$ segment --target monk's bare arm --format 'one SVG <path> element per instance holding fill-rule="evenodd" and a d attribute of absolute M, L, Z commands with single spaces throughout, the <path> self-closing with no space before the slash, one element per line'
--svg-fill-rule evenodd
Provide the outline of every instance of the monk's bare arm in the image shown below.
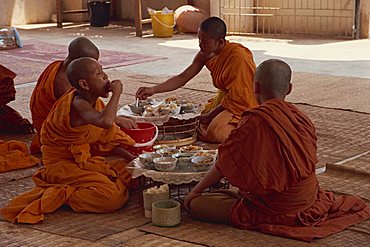
<path fill-rule="evenodd" d="M 220 171 L 214 166 L 211 169 L 200 181 L 188 194 L 185 198 L 184 205 L 187 209 L 189 209 L 188 207 L 191 200 L 196 197 L 200 196 L 203 191 L 208 188 L 212 185 L 219 181 L 224 177 Z"/>
<path fill-rule="evenodd" d="M 66 73 L 64 73 L 57 76 L 54 82 L 54 95 L 56 99 L 58 99 L 71 89 L 72 87 L 65 74 Z"/>
<path fill-rule="evenodd" d="M 119 98 L 122 92 L 122 81 L 116 80 L 111 82 L 112 97 L 104 109 L 100 112 L 94 109 L 92 105 L 88 101 L 81 97 L 76 96 L 73 102 L 73 106 L 76 111 L 82 120 L 78 125 L 82 125 L 80 123 L 87 124 L 91 124 L 99 127 L 108 129 L 112 126 L 116 119 L 116 114 L 118 106 Z M 71 119 L 72 126 L 73 124 Z"/>
<path fill-rule="evenodd" d="M 144 99 L 158 93 L 167 92 L 175 90 L 183 86 L 190 80 L 200 72 L 203 67 L 205 63 L 205 59 L 202 54 L 198 52 L 193 61 L 184 71 L 177 75 L 170 78 L 164 82 L 158 85 L 151 87 L 141 87 L 137 90 L 136 95 L 137 98 Z"/>

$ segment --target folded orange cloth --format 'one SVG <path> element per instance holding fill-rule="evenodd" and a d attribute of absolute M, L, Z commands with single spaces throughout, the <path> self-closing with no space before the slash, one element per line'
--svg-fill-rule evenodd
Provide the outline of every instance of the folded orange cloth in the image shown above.
<path fill-rule="evenodd" d="M 128 199 L 128 187 L 132 176 L 126 170 L 127 161 L 121 160 L 107 162 L 103 156 L 93 156 L 92 151 L 102 153 L 107 152 L 119 145 L 133 145 L 134 141 L 115 125 L 108 129 L 103 129 L 89 124 L 77 127 L 70 127 L 70 115 L 71 103 L 76 91 L 71 90 L 56 103 L 44 123 L 41 132 L 41 137 L 43 160 L 44 167 L 38 170 L 33 177 L 36 188 L 13 199 L 7 207 L 0 210 L 1 215 L 7 220 L 12 222 L 35 223 L 42 221 L 45 213 L 49 213 L 54 211 L 64 204 L 68 205 L 76 212 L 86 212 L 103 213 L 115 211 L 124 205 Z M 98 99 L 95 105 L 96 110 L 101 111 L 104 105 L 102 101 Z"/>
<path fill-rule="evenodd" d="M 24 142 L 12 140 L 7 142 L 0 140 L 0 172 L 10 171 L 13 170 L 31 167 L 39 163 L 39 159 L 29 154 L 28 148 Z"/>

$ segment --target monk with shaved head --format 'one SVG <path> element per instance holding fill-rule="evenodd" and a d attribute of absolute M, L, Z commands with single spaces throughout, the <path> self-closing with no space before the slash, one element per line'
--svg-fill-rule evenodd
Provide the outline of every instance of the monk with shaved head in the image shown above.
<path fill-rule="evenodd" d="M 242 113 L 246 110 L 257 106 L 257 102 L 253 93 L 253 81 L 255 70 L 255 65 L 251 51 L 247 48 L 240 44 L 227 41 L 225 38 L 227 32 L 226 25 L 223 20 L 217 17 L 210 17 L 202 22 L 198 31 L 198 35 L 200 51 L 196 55 L 192 62 L 184 71 L 160 84 L 152 87 L 140 87 L 135 94 L 139 98 L 146 98 L 158 93 L 166 92 L 175 90 L 183 86 L 200 72 L 205 65 L 210 72 L 213 84 L 218 90 L 217 95 L 208 101 L 202 114 L 199 118 L 200 124 L 198 131 L 198 138 L 206 142 L 219 143 L 225 140 L 240 121 Z"/>
<path fill-rule="evenodd" d="M 36 188 L 13 199 L 8 206 L 0 211 L 3 218 L 11 222 L 22 223 L 37 223 L 43 221 L 44 214 L 53 212 L 63 205 L 68 205 L 76 212 L 82 212 L 103 213 L 112 212 L 120 208 L 127 202 L 129 197 L 128 189 L 132 175 L 126 171 L 126 164 L 136 158 L 123 147 L 134 145 L 134 140 L 123 132 L 116 124 L 120 125 L 120 118 L 116 116 L 119 99 L 123 89 L 122 82 L 118 80 L 109 81 L 101 66 L 95 58 L 85 57 L 73 60 L 66 69 L 66 76 L 73 87 L 56 102 L 43 124 L 41 131 L 42 155 L 43 167 L 37 171 L 33 177 Z M 111 161 L 106 161 L 104 155 L 120 155 L 123 159 Z M 99 97 L 107 98 L 111 92 L 113 94 L 105 107 Z"/>
<path fill-rule="evenodd" d="M 229 224 L 242 229 L 257 230 L 265 233 L 307 241 L 311 241 L 315 238 L 322 238 L 341 231 L 350 226 L 362 222 L 370 217 L 369 208 L 363 200 L 354 196 L 336 196 L 320 187 L 315 174 L 315 166 L 317 162 L 317 140 L 314 126 L 307 116 L 293 105 L 285 101 L 285 97 L 291 92 L 292 86 L 290 82 L 292 73 L 288 64 L 283 61 L 275 59 L 270 59 L 260 64 L 256 69 L 254 88 L 256 97 L 261 105 L 258 107 L 244 112 L 239 125 L 219 148 L 219 159 L 204 178 L 199 182 L 185 198 L 185 206 L 193 217 L 201 220 Z M 223 178 L 227 178 L 230 184 L 238 188 L 238 192 L 227 190 L 201 194 L 204 190 Z"/>
<path fill-rule="evenodd" d="M 75 59 L 83 57 L 89 57 L 98 60 L 99 58 L 99 50 L 90 40 L 84 37 L 78 37 L 69 43 L 68 51 L 68 55 L 65 60 L 59 60 L 52 63 L 42 72 L 32 93 L 30 103 L 30 107 L 33 125 L 36 130 L 36 134 L 33 139 L 30 149 L 32 153 L 40 153 L 40 132 L 43 123 L 55 102 L 72 87 L 71 86 L 66 75 L 66 70 L 69 64 Z"/>

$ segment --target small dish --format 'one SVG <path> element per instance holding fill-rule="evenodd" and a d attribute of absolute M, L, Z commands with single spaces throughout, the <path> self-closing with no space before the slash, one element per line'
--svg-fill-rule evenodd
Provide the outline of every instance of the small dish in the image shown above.
<path fill-rule="evenodd" d="M 139 155 L 140 162 L 142 163 L 144 167 L 149 169 L 153 169 L 155 168 L 154 164 L 153 159 L 156 158 L 162 157 L 162 155 L 157 153 L 151 152 L 149 153 L 143 153 Z"/>
<path fill-rule="evenodd" d="M 164 149 L 160 149 L 155 152 L 162 155 L 165 157 L 172 157 L 172 155 L 181 152 L 178 149 L 174 148 L 162 148 Z"/>
<path fill-rule="evenodd" d="M 176 147 L 175 145 L 165 144 L 159 144 L 152 147 L 154 148 L 152 149 L 157 150 L 167 148 L 176 148 Z"/>
<path fill-rule="evenodd" d="M 133 103 L 134 104 L 130 104 L 129 106 L 132 112 L 136 114 L 141 115 L 144 111 L 145 110 L 144 106 L 137 106 Z"/>
<path fill-rule="evenodd" d="M 155 167 L 158 171 L 171 171 L 175 169 L 176 167 L 177 159 L 172 157 L 160 157 L 158 158 L 154 158 L 153 160 Z"/>
<path fill-rule="evenodd" d="M 192 163 L 191 160 L 194 156 L 194 153 L 179 153 L 172 155 L 172 157 L 177 158 L 177 167 L 180 169 L 186 169 L 190 167 Z"/>
<path fill-rule="evenodd" d="M 208 170 L 214 165 L 215 161 L 215 157 L 207 156 L 196 156 L 192 158 L 191 161 L 193 164 L 193 168 L 197 171 L 206 171 Z"/>
<path fill-rule="evenodd" d="M 180 152 L 188 153 L 191 152 L 197 152 L 203 150 L 203 147 L 198 146 L 188 145 L 189 146 L 184 146 L 180 148 Z"/>

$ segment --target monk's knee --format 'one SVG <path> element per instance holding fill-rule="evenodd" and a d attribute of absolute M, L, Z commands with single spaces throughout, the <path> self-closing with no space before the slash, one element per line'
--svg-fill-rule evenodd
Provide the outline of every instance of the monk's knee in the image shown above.
<path fill-rule="evenodd" d="M 110 190 L 99 188 L 88 188 L 77 190 L 73 193 L 68 202 L 68 205 L 76 212 L 83 212 L 104 213 L 113 212 L 117 210 L 123 206 L 128 200 L 129 195 L 127 190 L 117 190 L 119 189 Z"/>

